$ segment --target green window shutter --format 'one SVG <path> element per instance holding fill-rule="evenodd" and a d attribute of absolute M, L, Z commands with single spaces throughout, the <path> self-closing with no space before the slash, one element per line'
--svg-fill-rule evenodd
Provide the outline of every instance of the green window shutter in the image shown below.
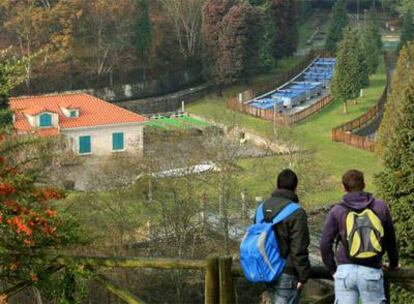
<path fill-rule="evenodd" d="M 44 113 L 40 115 L 40 127 L 47 127 L 52 126 L 52 117 L 51 115 L 47 113 Z"/>
<path fill-rule="evenodd" d="M 86 154 L 91 153 L 91 136 L 83 136 L 79 137 L 79 154 Z"/>
<path fill-rule="evenodd" d="M 125 150 L 124 149 L 124 133 L 120 132 L 121 133 L 113 133 L 112 136 L 112 143 L 113 151 Z"/>

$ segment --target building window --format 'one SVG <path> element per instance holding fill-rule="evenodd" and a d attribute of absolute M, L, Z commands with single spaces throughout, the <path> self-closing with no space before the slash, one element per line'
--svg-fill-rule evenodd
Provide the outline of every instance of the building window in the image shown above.
<path fill-rule="evenodd" d="M 122 133 L 113 133 L 112 136 L 112 141 L 113 151 L 120 151 L 124 150 L 124 133 L 120 132 Z"/>
<path fill-rule="evenodd" d="M 79 137 L 79 154 L 90 154 L 91 152 L 91 136 L 83 136 Z"/>
<path fill-rule="evenodd" d="M 73 118 L 78 117 L 78 111 L 76 110 L 71 110 L 70 113 L 70 117 Z"/>
<path fill-rule="evenodd" d="M 44 113 L 40 115 L 40 127 L 48 127 L 52 126 L 52 115 L 47 113 Z"/>

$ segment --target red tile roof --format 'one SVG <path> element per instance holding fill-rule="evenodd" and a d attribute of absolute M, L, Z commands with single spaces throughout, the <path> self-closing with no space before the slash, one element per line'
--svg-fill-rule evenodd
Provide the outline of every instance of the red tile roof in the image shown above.
<path fill-rule="evenodd" d="M 36 135 L 43 137 L 56 136 L 58 136 L 60 133 L 58 129 L 56 128 L 40 128 L 36 130 Z"/>
<path fill-rule="evenodd" d="M 65 129 L 100 126 L 130 123 L 139 123 L 148 120 L 143 116 L 139 115 L 85 93 L 74 93 L 72 94 L 48 95 L 10 98 L 10 109 L 15 112 L 15 121 L 14 126 L 17 131 L 26 132 L 33 129 L 29 123 L 25 115 L 36 115 L 42 112 L 50 112 L 59 114 L 59 129 Z M 60 108 L 75 109 L 79 109 L 79 117 L 70 118 L 65 116 Z M 41 133 L 48 133 L 45 128 Z"/>

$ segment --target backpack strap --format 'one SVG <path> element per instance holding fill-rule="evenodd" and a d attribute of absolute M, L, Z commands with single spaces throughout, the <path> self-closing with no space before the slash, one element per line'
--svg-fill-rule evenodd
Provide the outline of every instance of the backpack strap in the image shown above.
<path fill-rule="evenodd" d="M 263 210 L 264 202 L 262 202 L 257 208 L 256 212 L 255 223 L 257 224 L 262 223 L 265 219 Z"/>
<path fill-rule="evenodd" d="M 291 215 L 296 211 L 301 208 L 299 204 L 292 202 L 288 204 L 273 218 L 272 223 L 274 225 L 278 224 L 283 221 Z"/>

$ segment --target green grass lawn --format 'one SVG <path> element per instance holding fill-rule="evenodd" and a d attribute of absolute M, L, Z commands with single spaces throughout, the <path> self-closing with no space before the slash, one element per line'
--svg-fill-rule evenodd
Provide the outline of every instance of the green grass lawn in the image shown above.
<path fill-rule="evenodd" d="M 340 181 L 342 175 L 347 169 L 355 168 L 364 171 L 366 175 L 367 190 L 374 191 L 373 176 L 380 171 L 382 167 L 378 158 L 375 154 L 348 146 L 340 143 L 336 143 L 331 140 L 331 132 L 332 128 L 350 120 L 366 112 L 370 107 L 374 105 L 383 91 L 386 81 L 383 64 L 381 64 L 378 73 L 371 77 L 370 86 L 364 90 L 364 96 L 360 98 L 357 105 L 349 103 L 349 113 L 345 115 L 342 113 L 343 107 L 342 103 L 336 101 L 321 112 L 311 117 L 293 128 L 286 130 L 297 143 L 307 149 L 315 151 L 315 161 L 325 175 L 326 179 L 332 181 L 332 187 L 321 192 L 305 194 L 305 199 L 311 204 L 331 203 L 338 200 L 342 192 Z M 243 114 L 234 112 L 225 108 L 225 98 L 220 98 L 216 96 L 210 96 L 202 99 L 198 102 L 188 106 L 187 111 L 217 122 L 232 125 L 239 125 L 258 134 L 269 137 L 273 135 L 273 127 L 272 123 Z M 280 169 L 282 165 L 279 157 L 270 157 L 272 158 L 244 160 L 239 163 L 245 169 L 246 175 L 242 180 L 246 187 L 253 195 L 266 195 L 270 190 L 274 182 L 276 171 Z M 309 173 L 311 179 L 312 170 Z M 273 171 L 268 168 L 275 168 Z"/>

